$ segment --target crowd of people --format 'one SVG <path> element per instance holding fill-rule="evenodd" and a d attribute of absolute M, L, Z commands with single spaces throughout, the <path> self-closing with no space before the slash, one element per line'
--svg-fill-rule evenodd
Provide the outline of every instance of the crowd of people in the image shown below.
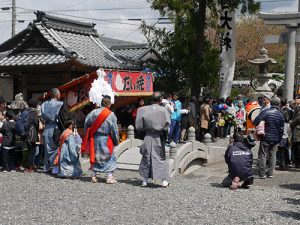
<path fill-rule="evenodd" d="M 260 112 L 252 122 L 256 127 L 255 132 L 249 135 L 245 140 L 240 132 L 235 132 L 233 136 L 234 143 L 227 148 L 225 155 L 225 160 L 228 165 L 229 176 L 223 180 L 223 185 L 232 189 L 236 189 L 240 187 L 247 188 L 253 183 L 253 171 L 252 173 L 253 156 L 251 149 L 255 144 L 254 140 L 259 140 L 260 142 L 258 153 L 258 175 L 260 179 L 273 178 L 273 173 L 278 163 L 278 170 L 288 170 L 289 167 L 295 166 L 295 168 L 300 168 L 300 155 L 299 146 L 300 142 L 299 138 L 300 118 L 300 113 L 299 109 L 300 101 L 300 95 L 296 96 L 294 101 L 287 102 L 287 101 L 276 96 L 271 96 L 266 94 L 266 95 L 261 96 L 261 105 Z"/>
<path fill-rule="evenodd" d="M 143 157 L 140 166 L 140 173 L 142 177 L 142 186 L 147 186 L 150 179 L 161 179 L 163 188 L 170 185 L 165 155 L 165 147 L 172 142 L 183 143 L 187 140 L 187 130 L 191 127 L 196 128 L 198 141 L 203 141 L 206 134 L 210 134 L 211 141 L 216 141 L 220 138 L 228 138 L 233 135 L 234 142 L 228 148 L 225 154 L 225 160 L 228 165 L 229 175 L 223 180 L 223 185 L 235 189 L 239 187 L 248 188 L 253 182 L 252 165 L 253 161 L 251 149 L 255 144 L 254 140 L 259 140 L 258 165 L 260 179 L 272 178 L 277 162 L 280 170 L 287 170 L 293 163 L 298 169 L 300 165 L 300 96 L 296 96 L 295 100 L 288 102 L 275 96 L 263 95 L 254 101 L 247 99 L 241 94 L 232 99 L 230 97 L 217 99 L 209 97 L 204 97 L 200 105 L 195 97 L 180 98 L 179 94 L 162 94 L 156 91 L 152 98 L 152 104 L 145 104 L 147 100 L 139 99 L 136 108 L 126 108 L 120 117 L 110 110 L 111 98 L 104 95 L 101 104 L 91 109 L 83 119 L 85 137 L 83 141 L 76 128 L 76 123 L 65 109 L 60 99 L 60 91 L 55 88 L 51 90 L 51 99 L 41 104 L 36 100 L 31 99 L 26 104 L 21 94 L 17 95 L 15 101 L 7 106 L 4 97 L 0 97 L 0 160 L 2 171 L 7 172 L 22 171 L 30 173 L 42 168 L 45 173 L 55 174 L 60 177 L 79 177 L 83 172 L 79 160 L 80 152 L 89 152 L 92 175 L 92 182 L 97 182 L 97 173 L 106 173 L 106 183 L 113 184 L 117 182 L 113 172 L 117 169 L 117 162 L 114 152 L 114 146 L 118 145 L 120 136 L 118 123 L 121 119 L 127 125 L 134 125 L 137 137 L 145 141 L 140 150 Z M 246 107 L 255 104 L 260 108 L 259 114 L 251 123 L 257 128 L 251 132 L 247 131 L 247 120 L 249 116 Z"/>

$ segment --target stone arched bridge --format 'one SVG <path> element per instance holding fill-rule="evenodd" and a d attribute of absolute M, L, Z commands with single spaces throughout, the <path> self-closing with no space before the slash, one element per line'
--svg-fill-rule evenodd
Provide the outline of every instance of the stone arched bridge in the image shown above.
<path fill-rule="evenodd" d="M 170 175 L 173 176 L 177 174 L 187 174 L 199 168 L 207 163 L 210 163 L 223 160 L 226 148 L 217 146 L 212 143 L 206 144 L 196 141 L 195 136 L 195 128 L 191 127 L 188 131 L 188 139 L 186 143 L 177 145 L 173 142 L 170 145 L 170 147 L 166 148 L 166 154 L 167 160 L 169 165 Z M 134 170 L 138 170 L 139 164 L 141 160 L 141 156 L 139 152 L 139 149 L 142 144 L 142 140 L 134 138 L 134 127 L 129 125 L 128 130 L 128 136 L 127 140 L 121 143 L 116 147 L 115 152 L 116 156 L 118 160 L 118 168 L 121 169 Z"/>

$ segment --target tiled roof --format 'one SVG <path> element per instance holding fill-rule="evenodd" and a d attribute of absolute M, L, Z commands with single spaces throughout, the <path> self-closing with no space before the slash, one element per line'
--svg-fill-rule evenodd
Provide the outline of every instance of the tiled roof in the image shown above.
<path fill-rule="evenodd" d="M 117 56 L 100 41 L 99 36 L 94 28 L 95 24 L 89 23 L 85 23 L 57 17 L 51 16 L 42 12 L 36 12 L 37 19 L 29 25 L 26 32 L 22 31 L 26 35 L 22 35 L 22 37 L 16 38 L 21 35 L 17 35 L 4 43 L 0 47 L 0 67 L 18 66 L 43 65 L 47 65 L 64 63 L 68 61 L 76 61 L 81 64 L 86 66 L 95 68 L 100 67 L 114 69 L 134 69 L 138 70 L 139 66 L 116 57 Z M 36 34 L 41 35 L 42 40 L 46 41 L 46 46 L 51 48 L 50 50 L 38 49 L 28 49 L 28 43 L 32 42 L 35 37 L 36 39 Z M 12 47 L 9 54 L 4 56 L 4 54 L 1 49 L 7 49 L 8 43 L 13 43 L 14 37 L 18 44 L 10 45 Z"/>
<path fill-rule="evenodd" d="M 64 56 L 60 55 L 53 54 L 53 55 L 48 54 L 44 55 L 43 54 L 39 55 L 37 54 L 33 55 L 29 54 L 23 54 L 25 55 L 11 56 L 6 57 L 0 61 L 0 65 L 3 66 L 14 66 L 33 65 L 38 65 L 57 64 L 65 63 L 66 59 Z"/>
<path fill-rule="evenodd" d="M 139 43 L 133 42 L 121 40 L 107 37 L 99 37 L 99 38 L 104 45 L 108 48 L 111 49 L 112 46 L 116 46 L 129 45 L 136 45 L 141 43 Z"/>
<path fill-rule="evenodd" d="M 116 58 L 113 53 L 102 44 L 97 37 L 82 35 L 81 36 L 71 33 L 60 31 L 55 32 L 69 45 L 70 49 L 76 49 L 76 53 L 79 55 L 78 60 L 82 63 L 94 67 L 99 67 L 101 62 L 101 67 L 108 68 L 123 68 L 122 61 Z M 91 51 L 87 51 L 88 48 Z"/>
<path fill-rule="evenodd" d="M 41 21 L 46 27 L 50 29 L 51 28 L 57 30 L 64 31 L 72 33 L 87 35 L 93 35 L 98 36 L 97 32 L 94 28 L 96 24 L 87 22 L 83 22 L 69 19 L 50 15 L 40 11 L 38 11 L 37 13 L 36 11 L 37 19 L 35 22 L 37 22 Z"/>
<path fill-rule="evenodd" d="M 142 44 L 138 44 L 140 45 L 132 45 L 112 46 L 111 49 L 114 53 L 118 56 L 124 57 L 129 59 L 138 61 L 139 60 L 147 53 L 152 49 L 147 46 L 148 45 Z"/>
<path fill-rule="evenodd" d="M 0 60 L 6 57 L 11 51 L 6 51 L 4 52 L 0 52 Z"/>

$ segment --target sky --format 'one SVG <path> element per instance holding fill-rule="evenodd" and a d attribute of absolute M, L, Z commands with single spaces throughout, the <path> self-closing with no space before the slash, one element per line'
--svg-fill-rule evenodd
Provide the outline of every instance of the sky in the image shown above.
<path fill-rule="evenodd" d="M 136 19 L 144 18 L 148 24 L 155 24 L 160 16 L 159 12 L 151 10 L 149 3 L 145 0 L 16 0 L 17 10 L 17 20 L 25 20 L 24 23 L 17 22 L 16 27 L 16 34 L 27 27 L 28 23 L 35 18 L 34 10 L 51 11 L 55 15 L 83 21 L 87 21 L 97 23 L 96 28 L 99 34 L 109 37 L 129 41 L 139 42 L 141 43 L 146 41 L 142 33 L 138 30 L 141 21 L 131 20 Z M 260 0 L 262 3 L 261 11 L 266 12 L 290 12 L 297 11 L 298 7 L 298 0 Z M 3 11 L 1 8 L 11 6 L 11 0 L 0 0 L 0 43 L 1 43 L 11 37 L 11 11 Z M 168 24 L 157 24 L 157 26 L 164 26 L 172 30 L 172 25 Z M 86 18 L 69 17 L 68 15 Z M 90 10 L 92 9 L 99 9 L 97 10 Z"/>

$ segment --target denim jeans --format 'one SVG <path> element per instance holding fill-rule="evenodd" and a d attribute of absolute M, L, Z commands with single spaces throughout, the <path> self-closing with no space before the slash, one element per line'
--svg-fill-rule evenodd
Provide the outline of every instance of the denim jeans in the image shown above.
<path fill-rule="evenodd" d="M 180 135 L 180 121 L 172 120 L 171 119 L 170 131 L 168 136 L 168 140 L 171 142 L 172 139 L 175 143 L 178 143 Z"/>

